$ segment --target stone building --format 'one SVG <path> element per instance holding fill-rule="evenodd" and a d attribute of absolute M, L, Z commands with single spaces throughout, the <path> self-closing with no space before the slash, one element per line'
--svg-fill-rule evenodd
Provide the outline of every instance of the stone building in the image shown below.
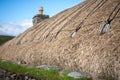
<path fill-rule="evenodd" d="M 43 7 L 40 7 L 39 12 L 39 14 L 36 14 L 33 18 L 33 25 L 35 25 L 45 19 L 49 18 L 49 15 L 47 15 L 43 14 L 43 10 L 44 12 Z"/>

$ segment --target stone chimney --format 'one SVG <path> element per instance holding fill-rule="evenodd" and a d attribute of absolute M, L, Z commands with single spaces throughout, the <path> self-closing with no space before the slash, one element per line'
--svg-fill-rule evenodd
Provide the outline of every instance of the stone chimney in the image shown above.
<path fill-rule="evenodd" d="M 43 7 L 40 7 L 39 11 L 40 15 L 43 15 Z"/>
<path fill-rule="evenodd" d="M 33 25 L 34 25 L 44 20 L 44 19 L 48 19 L 49 17 L 49 15 L 47 15 L 43 14 L 43 7 L 40 7 L 39 10 L 39 14 L 36 14 L 33 18 Z"/>

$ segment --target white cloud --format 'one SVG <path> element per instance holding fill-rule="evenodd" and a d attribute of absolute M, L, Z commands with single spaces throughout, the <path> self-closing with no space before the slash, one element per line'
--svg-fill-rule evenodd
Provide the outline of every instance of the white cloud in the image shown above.
<path fill-rule="evenodd" d="M 0 23 L 0 35 L 7 35 L 16 36 L 23 32 L 30 27 L 32 27 L 32 20 L 24 20 L 24 21 L 16 23 L 11 22 L 9 23 Z"/>
<path fill-rule="evenodd" d="M 26 26 L 31 27 L 32 25 L 32 20 L 25 20 L 17 24 L 20 24 L 22 26 Z"/>

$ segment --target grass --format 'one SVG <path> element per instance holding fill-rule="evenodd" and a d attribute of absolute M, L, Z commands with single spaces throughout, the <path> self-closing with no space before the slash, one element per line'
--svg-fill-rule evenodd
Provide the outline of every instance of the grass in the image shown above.
<path fill-rule="evenodd" d="M 48 70 L 40 69 L 33 67 L 19 65 L 9 61 L 4 61 L 6 60 L 2 61 L 4 60 L 0 60 L 0 68 L 3 69 L 13 72 L 17 74 L 21 74 L 31 76 L 37 79 L 48 80 L 89 80 L 91 79 L 84 78 L 78 79 L 74 79 L 70 77 L 69 77 L 65 74 L 61 75 L 63 76 L 59 75 L 59 72 L 55 70 Z"/>
<path fill-rule="evenodd" d="M 14 38 L 13 36 L 0 36 L 0 45 L 2 45 L 6 42 Z"/>

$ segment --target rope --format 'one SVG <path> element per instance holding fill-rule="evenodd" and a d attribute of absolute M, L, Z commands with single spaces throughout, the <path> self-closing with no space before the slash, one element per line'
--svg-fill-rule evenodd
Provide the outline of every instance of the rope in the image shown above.
<path fill-rule="evenodd" d="M 100 35 L 104 34 L 109 28 L 110 30 L 110 24 L 113 19 L 115 19 L 116 16 L 120 10 L 120 8 L 117 10 L 112 19 L 111 18 L 111 17 L 113 13 L 114 11 L 115 13 L 115 11 L 120 4 L 120 1 L 115 7 L 111 13 L 110 14 L 107 20 L 105 25 L 103 27 L 100 33 Z"/>
<path fill-rule="evenodd" d="M 93 5 L 91 4 L 93 4 L 98 0 L 96 0 L 93 2 L 94 1 L 91 2 L 86 6 L 79 11 L 78 14 L 80 14 L 88 8 L 91 6 Z M 57 36 L 63 29 L 64 28 L 70 23 L 68 22 L 56 33 L 55 38 L 57 37 Z M 72 17 L 70 21 L 72 21 L 79 15 L 76 15 Z M 81 13 L 79 13 L 80 11 Z"/>
<path fill-rule="evenodd" d="M 82 26 L 84 22 L 88 17 L 94 13 L 95 13 L 95 11 L 99 9 L 103 4 L 105 4 L 105 2 L 108 0 L 104 0 L 104 1 L 103 3 L 103 0 L 101 0 L 99 4 L 86 16 L 80 24 L 76 29 L 75 32 L 77 32 Z"/>
<path fill-rule="evenodd" d="M 120 4 L 120 1 L 115 7 L 111 13 L 110 14 L 107 20 L 109 23 L 114 19 L 118 12 L 119 12 L 120 8 L 118 10 L 115 14 L 111 20 L 110 17 L 111 17 L 113 13 L 117 8 Z"/>

